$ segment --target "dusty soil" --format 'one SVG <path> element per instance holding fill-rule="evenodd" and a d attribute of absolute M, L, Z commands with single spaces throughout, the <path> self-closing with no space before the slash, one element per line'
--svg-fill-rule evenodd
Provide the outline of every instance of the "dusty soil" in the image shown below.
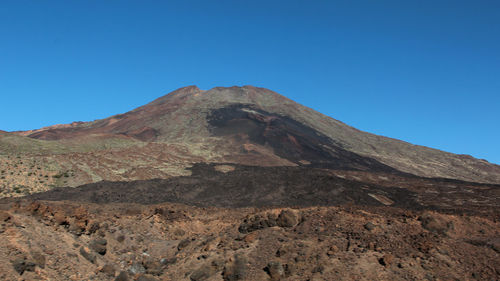
<path fill-rule="evenodd" d="M 168 203 L 152 205 L 128 204 L 101 204 L 37 201 L 21 199 L 15 202 L 1 204 L 0 255 L 0 279 L 5 280 L 497 280 L 500 276 L 500 223 L 498 214 L 490 218 L 471 215 L 448 215 L 430 211 L 414 211 L 391 207 L 350 206 L 293 208 L 204 208 Z"/>

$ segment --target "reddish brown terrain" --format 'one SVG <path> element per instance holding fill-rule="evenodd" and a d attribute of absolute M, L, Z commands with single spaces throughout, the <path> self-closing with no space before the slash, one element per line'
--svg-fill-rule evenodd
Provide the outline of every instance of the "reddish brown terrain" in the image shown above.
<path fill-rule="evenodd" d="M 468 156 L 449 153 L 363 132 L 294 102 L 270 90 L 248 86 L 202 90 L 191 86 L 182 88 L 130 112 L 91 122 L 77 122 L 21 132 L 0 132 L 0 261 L 0 279 L 5 280 L 417 280 L 500 280 L 500 166 Z"/>
<path fill-rule="evenodd" d="M 498 280 L 500 265 L 499 253 L 500 247 L 498 218 L 469 215 L 444 214 L 439 212 L 407 210 L 400 208 L 351 205 L 324 207 L 284 208 L 204 208 L 166 203 L 152 205 L 115 203 L 104 204 L 21 200 L 2 207 L 9 210 L 0 212 L 2 221 L 0 246 L 0 279 L 5 280 Z"/>

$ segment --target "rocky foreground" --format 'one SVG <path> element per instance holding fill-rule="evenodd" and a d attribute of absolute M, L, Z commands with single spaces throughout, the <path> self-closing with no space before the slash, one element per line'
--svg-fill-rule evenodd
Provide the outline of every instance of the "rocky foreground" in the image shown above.
<path fill-rule="evenodd" d="M 150 205 L 116 203 L 106 204 L 36 201 L 29 199 L 0 203 L 0 280 L 294 280 L 498 280 L 500 275 L 500 217 L 498 212 L 487 215 L 460 214 L 456 215 L 420 210 L 405 210 L 393 207 L 369 207 L 344 205 L 336 207 L 281 208 L 205 208 L 169 203 Z"/>

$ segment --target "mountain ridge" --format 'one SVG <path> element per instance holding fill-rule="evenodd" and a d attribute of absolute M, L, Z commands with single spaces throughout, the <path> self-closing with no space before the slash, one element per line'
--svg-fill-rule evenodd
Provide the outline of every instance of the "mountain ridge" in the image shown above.
<path fill-rule="evenodd" d="M 415 173 L 421 176 L 428 176 L 457 177 L 464 180 L 478 180 L 479 175 L 474 175 L 474 170 L 491 169 L 500 174 L 500 166 L 486 161 L 414 144 L 393 138 L 377 135 L 359 130 L 340 121 L 301 105 L 273 91 L 263 88 L 251 86 L 214 87 L 208 90 L 202 90 L 194 85 L 180 88 L 145 105 L 137 108 L 129 112 L 90 122 L 78 123 L 72 123 L 68 127 L 52 128 L 31 133 L 26 136 L 39 139 L 54 139 L 71 137 L 75 135 L 74 130 L 81 130 L 87 134 L 110 134 L 130 136 L 142 141 L 148 141 L 169 142 L 196 138 L 198 134 L 205 138 L 210 137 L 204 127 L 205 116 L 194 111 L 207 111 L 234 103 L 252 104 L 260 108 L 273 113 L 286 115 L 317 130 L 345 146 L 350 150 L 359 154 L 374 158 L 390 166 L 396 166 L 406 172 Z M 455 166 L 467 166 L 469 171 L 464 174 L 459 171 L 448 173 L 437 166 L 453 161 Z M 172 118 L 173 114 L 180 115 L 185 119 L 197 118 L 198 129 L 189 131 L 184 128 L 192 127 L 194 122 L 189 123 L 181 121 L 181 126 L 176 128 L 170 123 L 178 123 L 180 118 Z M 407 151 L 418 155 L 412 159 L 415 163 L 410 165 L 396 156 Z M 500 176 L 497 175 L 486 180 L 500 182 Z M 426 167 L 431 166 L 436 170 L 430 171 Z M 62 136 L 53 135 L 62 132 Z M 183 107 L 190 109 L 184 112 Z"/>
<path fill-rule="evenodd" d="M 430 178 L 448 178 L 481 183 L 500 183 L 500 166 L 470 156 L 458 155 L 362 131 L 298 103 L 269 89 L 251 86 L 214 87 L 208 90 L 202 90 L 193 85 L 175 90 L 131 111 L 88 122 L 76 122 L 51 126 L 35 130 L 5 133 L 0 133 L 0 151 L 5 159 L 0 164 L 0 168 L 11 169 L 14 174 L 6 174 L 3 186 L 11 188 L 7 194 L 16 195 L 13 188 L 20 186 L 29 193 L 47 190 L 55 186 L 77 186 L 102 180 L 113 181 L 145 180 L 189 175 L 189 167 L 196 163 L 228 163 L 259 166 L 302 166 L 371 171 L 393 169 L 400 172 Z M 25 158 L 25 161 L 13 161 L 8 155 Z M 72 176 L 67 178 L 57 178 L 69 171 Z M 32 166 L 38 166 L 45 173 L 38 173 Z"/>

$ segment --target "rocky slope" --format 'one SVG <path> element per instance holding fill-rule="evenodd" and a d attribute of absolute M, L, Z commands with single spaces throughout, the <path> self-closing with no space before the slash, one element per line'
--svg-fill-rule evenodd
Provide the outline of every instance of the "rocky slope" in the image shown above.
<path fill-rule="evenodd" d="M 77 122 L 22 132 L 0 132 L 0 198 L 0 237 L 0 280 L 193 280 L 455 280 L 500 280 L 500 166 L 467 156 L 453 154 L 359 131 L 269 90 L 250 86 L 225 88 L 219 87 L 204 91 L 191 86 L 182 88 L 130 112 L 91 122 Z"/>
<path fill-rule="evenodd" d="M 21 200 L 0 205 L 0 280 L 195 280 L 451 280 L 498 280 L 500 273 L 500 227 L 498 213 L 493 217 L 445 214 L 428 211 L 405 210 L 400 208 L 351 205 L 335 207 L 226 209 L 210 207 L 201 208 L 167 203 L 148 205 L 126 203 L 96 204 Z"/>
<path fill-rule="evenodd" d="M 500 183 L 500 166 L 467 156 L 449 153 L 363 132 L 297 103 L 270 90 L 249 86 L 224 88 L 218 87 L 204 91 L 192 85 L 175 91 L 133 111 L 92 122 L 77 122 L 24 132 L 16 132 L 17 135 L 39 140 L 48 153 L 57 148 L 57 153 L 85 158 L 90 153 L 100 154 L 103 147 L 107 152 L 111 149 L 130 154 L 137 148 L 153 143 L 163 147 L 164 154 L 175 158 L 181 149 L 186 159 L 174 174 L 181 174 L 183 169 L 196 162 L 229 162 L 248 165 L 292 166 L 308 164 L 312 159 L 322 162 L 335 162 L 342 158 L 356 158 L 375 161 L 403 172 L 426 177 L 440 177 L 487 183 Z M 133 169 L 139 165 L 137 161 L 132 165 L 114 169 L 113 164 L 103 164 L 103 172 L 99 169 L 94 170 L 88 161 L 83 160 L 89 168 L 77 168 L 74 161 L 64 160 L 65 156 L 53 160 L 63 169 L 73 169 L 87 179 L 78 180 L 78 184 L 93 182 L 100 179 L 109 180 L 149 179 L 150 175 L 131 177 L 122 174 L 134 173 Z M 155 164 L 145 162 L 142 166 L 150 166 L 155 170 L 154 177 L 166 178 L 170 175 Z M 155 159 L 155 154 L 148 151 L 140 151 Z M 27 149 L 27 154 L 40 152 Z M 122 157 L 104 156 L 113 160 Z M 85 143 L 86 150 L 80 147 Z"/>

